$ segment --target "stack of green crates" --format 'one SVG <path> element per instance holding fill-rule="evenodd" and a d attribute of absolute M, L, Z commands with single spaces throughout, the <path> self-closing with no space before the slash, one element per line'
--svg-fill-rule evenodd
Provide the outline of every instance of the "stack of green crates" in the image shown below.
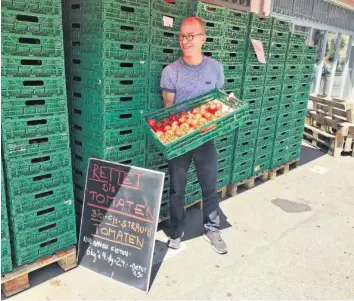
<path fill-rule="evenodd" d="M 281 91 L 282 91 L 283 76 L 285 64 L 287 44 L 289 37 L 290 23 L 272 18 L 273 19 L 268 19 L 266 27 L 271 29 L 271 38 L 269 46 L 269 50 L 266 54 L 266 70 L 264 84 L 264 88 L 258 128 L 257 140 L 255 150 L 253 169 L 252 174 L 257 175 L 262 173 L 271 167 L 271 160 L 273 149 L 274 136 L 278 129 L 276 126 Z M 287 126 L 282 124 L 281 126 Z"/>
<path fill-rule="evenodd" d="M 7 203 L 14 264 L 20 265 L 34 261 L 39 258 L 52 254 L 59 250 L 70 246 L 76 243 L 75 219 L 73 199 L 68 117 L 65 84 L 64 57 L 61 0 L 43 1 L 34 0 L 22 1 L 3 0 L 2 6 L 2 133 L 4 169 L 7 186 Z"/>
<path fill-rule="evenodd" d="M 10 235 L 8 221 L 8 215 L 6 202 L 6 198 L 4 176 L 3 167 L 3 163 L 1 160 L 1 275 L 9 272 L 13 269 L 11 253 Z"/>
<path fill-rule="evenodd" d="M 305 35 L 301 33 L 290 34 L 286 48 L 286 60 L 278 110 L 275 133 L 274 146 L 271 162 L 271 168 L 275 168 L 300 156 L 302 135 L 304 126 L 304 121 L 307 109 L 309 91 L 311 84 L 311 76 L 313 69 L 314 56 L 313 47 L 305 46 Z"/>
<path fill-rule="evenodd" d="M 66 31 L 65 39 L 69 78 L 68 83 L 69 107 L 71 115 L 71 139 L 74 170 L 74 189 L 77 215 L 81 214 L 84 195 L 85 179 L 89 157 L 98 158 L 140 167 L 145 167 L 146 134 L 142 126 L 142 115 L 147 106 L 149 68 L 148 64 L 150 15 L 150 1 L 128 0 L 115 1 L 107 0 L 98 1 L 90 0 L 84 1 L 69 0 L 64 3 L 66 15 L 64 16 Z"/>
<path fill-rule="evenodd" d="M 237 130 L 235 138 L 235 143 L 231 177 L 231 183 L 236 183 L 244 180 L 248 178 L 252 175 L 253 162 L 256 151 L 256 147 L 259 121 L 261 117 L 264 118 L 264 114 L 262 114 L 262 103 L 264 88 L 264 83 L 266 76 L 266 64 L 260 63 L 257 58 L 250 39 L 260 40 L 262 41 L 264 53 L 266 58 L 269 51 L 272 19 L 260 17 L 259 15 L 251 14 L 249 21 L 249 30 L 248 28 L 249 37 L 246 48 L 245 61 L 243 77 L 243 86 L 241 95 L 241 99 L 249 105 L 249 120 L 245 125 Z"/>

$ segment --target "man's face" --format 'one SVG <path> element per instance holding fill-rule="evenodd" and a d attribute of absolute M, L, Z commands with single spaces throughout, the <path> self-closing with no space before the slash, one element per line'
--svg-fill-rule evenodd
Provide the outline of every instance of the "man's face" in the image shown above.
<path fill-rule="evenodd" d="M 183 23 L 180 29 L 180 41 L 179 39 L 180 46 L 183 52 L 184 56 L 191 56 L 200 54 L 202 51 L 202 47 L 205 42 L 205 35 L 203 32 L 202 28 L 198 22 L 194 21 L 188 21 Z"/>

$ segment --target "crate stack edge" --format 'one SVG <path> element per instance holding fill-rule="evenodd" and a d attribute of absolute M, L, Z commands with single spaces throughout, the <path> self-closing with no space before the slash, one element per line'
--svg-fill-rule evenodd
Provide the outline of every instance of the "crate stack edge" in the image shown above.
<path fill-rule="evenodd" d="M 17 266 L 32 262 L 39 258 L 53 254 L 59 250 L 72 246 L 76 243 L 75 219 L 73 197 L 67 103 L 65 79 L 61 1 L 54 0 L 49 3 L 45 1 L 27 1 L 23 3 L 17 1 L 3 0 L 2 5 L 2 151 L 6 184 L 6 198 L 9 216 L 10 235 L 13 254 L 13 263 Z"/>

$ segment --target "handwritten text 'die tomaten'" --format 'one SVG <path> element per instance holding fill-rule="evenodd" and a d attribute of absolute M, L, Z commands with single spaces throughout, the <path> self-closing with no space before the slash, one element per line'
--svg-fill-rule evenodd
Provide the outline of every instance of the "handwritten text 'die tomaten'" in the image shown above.
<path fill-rule="evenodd" d="M 141 179 L 144 175 L 141 173 L 131 172 L 127 172 L 123 170 L 116 169 L 116 168 L 101 166 L 97 164 L 94 164 L 90 180 L 96 181 L 102 183 L 110 183 L 113 185 L 121 186 L 133 189 L 139 189 L 140 187 Z"/>

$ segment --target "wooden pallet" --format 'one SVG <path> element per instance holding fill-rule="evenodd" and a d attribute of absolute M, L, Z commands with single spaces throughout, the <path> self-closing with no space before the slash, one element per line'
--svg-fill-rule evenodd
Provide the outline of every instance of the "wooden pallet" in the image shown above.
<path fill-rule="evenodd" d="M 321 128 L 318 128 L 308 124 L 305 124 L 305 127 L 303 135 L 305 141 L 327 153 L 335 157 L 339 157 L 344 153 L 348 153 L 352 156 L 354 156 L 353 142 L 354 140 L 354 125 L 346 128 L 347 135 L 343 136 L 343 131 L 339 131 L 335 134 L 328 133 L 328 132 Z"/>
<path fill-rule="evenodd" d="M 50 256 L 45 257 L 38 260 L 30 264 L 26 264 L 22 266 L 15 268 L 12 272 L 8 273 L 1 277 L 1 281 L 2 289 L 6 297 L 9 297 L 26 289 L 30 287 L 29 278 L 29 274 L 32 272 L 55 262 L 65 271 L 69 270 L 77 266 L 76 247 L 77 246 L 73 246 L 65 250 L 60 251 Z"/>
<path fill-rule="evenodd" d="M 273 180 L 276 179 L 277 176 L 289 173 L 289 171 L 293 169 L 298 167 L 300 164 L 300 158 L 297 158 L 297 159 L 290 161 L 278 167 L 270 169 L 269 172 L 269 180 Z"/>
<path fill-rule="evenodd" d="M 197 208 L 198 210 L 202 210 L 203 208 L 203 203 L 202 199 L 201 199 L 189 204 L 185 205 L 185 209 L 187 209 L 193 207 Z M 217 191 L 219 195 L 221 200 L 225 198 L 226 196 L 227 188 L 226 186 Z M 166 215 L 160 215 L 159 219 L 159 223 L 169 220 L 169 214 L 164 214 Z"/>
<path fill-rule="evenodd" d="M 255 182 L 258 178 L 259 179 L 263 182 L 267 181 L 268 179 L 268 170 L 256 176 L 253 176 L 243 181 L 238 182 L 230 185 L 227 187 L 227 194 L 230 196 L 236 196 L 239 188 L 244 187 L 242 188 L 250 189 L 254 187 L 255 186 Z"/>

